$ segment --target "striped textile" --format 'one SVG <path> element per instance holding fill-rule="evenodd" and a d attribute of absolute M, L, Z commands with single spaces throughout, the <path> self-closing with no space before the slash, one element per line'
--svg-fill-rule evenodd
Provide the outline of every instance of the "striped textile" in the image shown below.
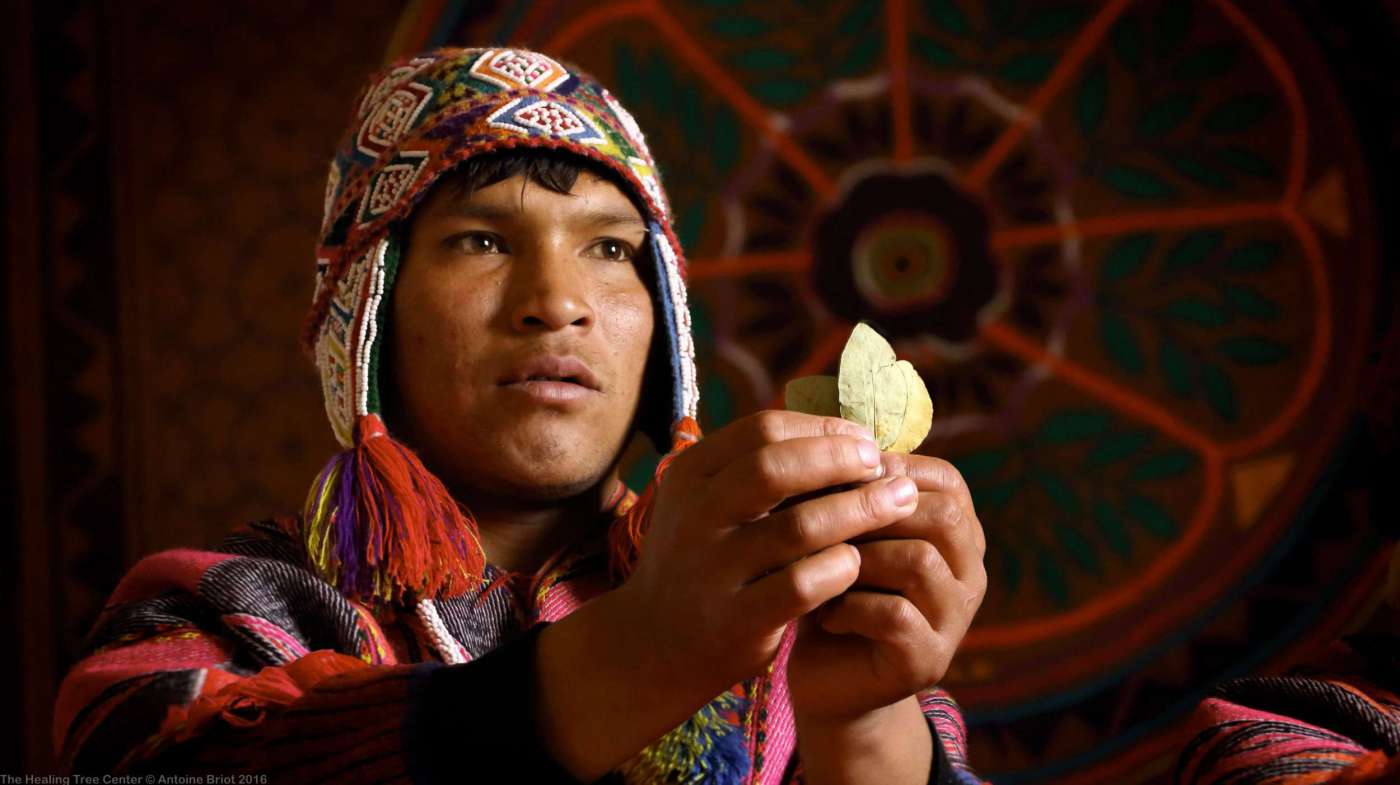
<path fill-rule="evenodd" d="M 608 588 L 608 560 L 601 543 L 561 560 L 530 584 L 488 566 L 486 584 L 467 594 L 434 603 L 435 618 L 449 637 L 455 665 L 446 663 L 419 613 L 392 604 L 373 610 L 347 599 L 307 566 L 295 517 L 258 522 L 235 532 L 215 551 L 173 550 L 142 559 L 121 581 L 86 641 L 85 654 L 64 680 L 57 699 L 54 738 L 66 770 L 84 773 L 267 773 L 270 782 L 401 783 L 442 781 L 467 769 L 480 776 L 509 765 L 509 782 L 569 782 L 537 745 L 528 703 L 528 682 L 536 632 Z M 742 780 L 685 779 L 775 785 L 799 782 L 795 732 L 785 684 L 786 647 L 768 674 L 731 689 L 719 715 L 738 732 Z M 960 712 L 945 691 L 933 690 L 920 698 L 942 750 L 929 782 L 975 784 L 965 765 L 966 740 Z M 647 768 L 630 766 L 609 781 L 636 783 L 657 781 L 633 774 Z"/>
<path fill-rule="evenodd" d="M 1333 646 L 1317 665 L 1292 675 L 1241 678 L 1222 684 L 1198 708 L 1192 722 L 1194 736 L 1181 753 L 1174 780 L 1181 785 L 1308 785 L 1312 783 L 1400 783 L 1400 691 L 1400 638 L 1389 636 L 1352 637 Z"/>

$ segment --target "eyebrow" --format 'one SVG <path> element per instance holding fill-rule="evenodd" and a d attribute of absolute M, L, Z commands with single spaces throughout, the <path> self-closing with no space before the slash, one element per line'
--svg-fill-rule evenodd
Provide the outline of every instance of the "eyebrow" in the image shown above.
<path fill-rule="evenodd" d="M 599 227 L 625 226 L 646 227 L 646 222 L 638 216 L 609 210 L 591 210 L 567 217 L 569 223 L 580 226 Z M 463 202 L 454 202 L 446 211 L 455 217 L 474 218 L 489 221 L 499 221 L 510 220 L 520 214 L 518 210 L 495 205 L 472 204 Z"/>

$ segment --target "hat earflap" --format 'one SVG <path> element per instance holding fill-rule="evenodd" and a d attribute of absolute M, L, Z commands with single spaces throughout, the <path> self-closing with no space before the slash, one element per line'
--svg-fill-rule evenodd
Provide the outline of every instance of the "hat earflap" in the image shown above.
<path fill-rule="evenodd" d="M 309 560 L 322 577 L 350 598 L 388 602 L 409 598 L 451 597 L 465 592 L 482 578 L 485 560 L 476 522 L 410 448 L 390 437 L 380 414 L 380 345 L 387 328 L 388 299 L 402 252 L 399 231 L 391 231 L 358 264 L 367 264 L 361 291 L 345 293 L 356 300 L 356 318 L 350 323 L 356 337 L 350 344 L 355 414 L 350 448 L 333 456 L 313 483 L 304 511 L 302 533 Z"/>

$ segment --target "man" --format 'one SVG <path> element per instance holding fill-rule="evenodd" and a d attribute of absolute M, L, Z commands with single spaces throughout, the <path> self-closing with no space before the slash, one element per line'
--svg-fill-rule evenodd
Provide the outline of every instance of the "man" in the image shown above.
<path fill-rule="evenodd" d="M 277 781 L 513 781 L 908 783 L 967 781 L 957 707 L 932 685 L 942 676 L 984 594 L 983 539 L 966 487 L 950 464 L 922 456 L 881 455 L 866 431 L 839 419 L 763 411 L 699 439 L 696 381 L 680 254 L 653 162 L 633 119 L 598 83 L 540 54 L 514 50 L 442 50 L 395 65 L 366 91 L 332 168 L 307 342 L 318 359 L 331 424 L 343 446 L 314 484 L 304 513 L 238 531 L 217 552 L 173 551 L 146 558 L 122 581 L 59 697 L 55 742 L 75 770 L 246 771 Z M 639 499 L 618 482 L 618 459 L 635 432 L 648 435 L 668 455 Z"/>

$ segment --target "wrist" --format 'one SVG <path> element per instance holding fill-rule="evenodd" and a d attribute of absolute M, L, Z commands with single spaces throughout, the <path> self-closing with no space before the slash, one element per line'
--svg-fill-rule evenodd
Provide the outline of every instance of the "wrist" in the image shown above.
<path fill-rule="evenodd" d="M 856 716 L 834 717 L 795 713 L 799 745 L 806 781 L 811 785 L 853 785 L 860 783 L 926 783 L 932 766 L 934 750 L 931 732 L 916 699 L 912 696 L 897 702 Z"/>

